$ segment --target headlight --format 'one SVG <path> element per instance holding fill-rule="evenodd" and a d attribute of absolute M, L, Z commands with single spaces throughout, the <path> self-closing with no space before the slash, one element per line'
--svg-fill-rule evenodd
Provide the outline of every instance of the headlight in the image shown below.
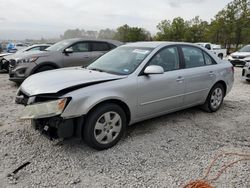
<path fill-rule="evenodd" d="M 229 55 L 228 58 L 228 60 L 233 60 L 232 56 Z"/>
<path fill-rule="evenodd" d="M 66 98 L 62 99 L 61 99 L 53 101 L 42 103 L 35 104 L 26 106 L 22 113 L 21 114 L 20 118 L 23 119 L 33 119 L 46 118 L 56 116 L 61 114 L 66 106 L 67 102 L 68 99 Z"/>
<path fill-rule="evenodd" d="M 30 57 L 32 58 L 21 59 L 17 60 L 17 62 L 22 63 L 29 63 L 34 62 L 40 57 Z"/>

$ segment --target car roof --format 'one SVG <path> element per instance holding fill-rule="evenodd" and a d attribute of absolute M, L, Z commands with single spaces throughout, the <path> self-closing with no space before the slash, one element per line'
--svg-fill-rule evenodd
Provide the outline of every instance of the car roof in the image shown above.
<path fill-rule="evenodd" d="M 145 48 L 156 48 L 160 46 L 164 46 L 178 44 L 187 45 L 191 45 L 197 47 L 197 45 L 192 43 L 181 42 L 177 42 L 161 41 L 152 41 L 148 42 L 140 42 L 128 43 L 124 46 L 132 47 Z"/>
<path fill-rule="evenodd" d="M 121 42 L 116 40 L 106 39 L 91 39 L 77 38 L 73 38 L 71 39 L 67 39 L 63 41 L 68 41 L 73 43 L 76 42 L 86 41 L 97 42 L 107 42 L 113 44 L 117 46 L 119 46 L 125 44 Z"/>

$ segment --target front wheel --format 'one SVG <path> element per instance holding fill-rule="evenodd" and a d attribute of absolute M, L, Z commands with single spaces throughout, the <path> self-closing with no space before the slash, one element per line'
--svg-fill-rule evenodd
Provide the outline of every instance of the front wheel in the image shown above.
<path fill-rule="evenodd" d="M 218 83 L 210 90 L 210 91 L 205 103 L 204 104 L 202 107 L 203 107 L 203 109 L 209 112 L 216 112 L 221 106 L 223 102 L 225 94 L 225 90 L 222 84 Z"/>
<path fill-rule="evenodd" d="M 113 146 L 120 140 L 124 133 L 127 125 L 126 118 L 126 116 L 123 109 L 119 106 L 115 104 L 111 103 L 107 103 L 98 106 L 92 111 L 87 115 L 85 124 L 83 130 L 83 137 L 85 141 L 89 146 L 94 148 L 98 150 L 102 150 L 107 149 Z"/>

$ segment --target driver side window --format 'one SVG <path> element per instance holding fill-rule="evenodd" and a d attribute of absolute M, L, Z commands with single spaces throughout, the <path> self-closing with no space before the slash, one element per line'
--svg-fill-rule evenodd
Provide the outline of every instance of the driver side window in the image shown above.
<path fill-rule="evenodd" d="M 88 52 L 89 50 L 89 43 L 85 42 L 80 42 L 75 44 L 74 44 L 70 47 L 73 51 L 74 52 Z"/>
<path fill-rule="evenodd" d="M 168 47 L 170 48 L 166 48 L 157 53 L 150 62 L 149 65 L 157 65 L 163 67 L 164 71 L 164 72 L 171 71 L 179 69 L 180 65 L 179 57 L 178 52 L 178 51 L 177 47 Z"/>

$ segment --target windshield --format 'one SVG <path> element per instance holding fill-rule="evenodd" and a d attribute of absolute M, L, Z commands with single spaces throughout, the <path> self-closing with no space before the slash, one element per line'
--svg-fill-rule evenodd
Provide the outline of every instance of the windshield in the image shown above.
<path fill-rule="evenodd" d="M 101 71 L 121 75 L 127 75 L 132 73 L 150 53 L 153 49 L 152 48 L 148 48 L 124 47 L 119 47 L 102 56 L 93 63 L 87 67 L 88 69 Z"/>
<path fill-rule="evenodd" d="M 250 44 L 249 46 L 245 46 L 238 51 L 240 52 L 250 52 Z"/>
<path fill-rule="evenodd" d="M 46 51 L 58 51 L 62 50 L 66 47 L 72 42 L 70 41 L 63 41 L 59 42 L 53 45 L 46 49 Z"/>

